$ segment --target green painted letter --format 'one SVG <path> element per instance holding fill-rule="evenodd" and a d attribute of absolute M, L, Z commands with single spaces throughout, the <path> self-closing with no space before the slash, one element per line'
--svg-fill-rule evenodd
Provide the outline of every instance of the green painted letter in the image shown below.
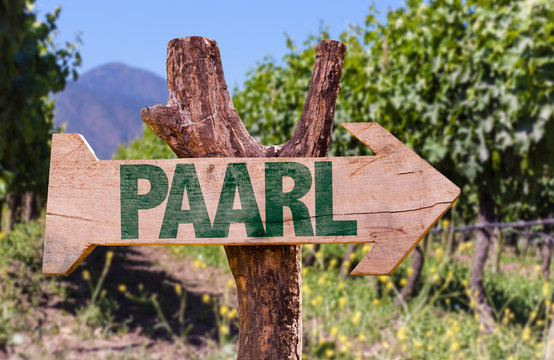
<path fill-rule="evenodd" d="M 306 194 L 311 187 L 312 179 L 310 171 L 305 165 L 293 162 L 267 162 L 265 169 L 265 189 L 266 211 L 266 236 L 271 237 L 283 237 L 283 207 L 288 206 L 292 214 L 295 233 L 296 236 L 313 236 L 314 234 L 310 218 L 310 214 L 308 209 L 305 204 L 298 200 Z M 291 177 L 294 182 L 294 186 L 291 192 L 283 193 L 283 177 Z"/>
<path fill-rule="evenodd" d="M 120 165 L 120 194 L 121 216 L 121 239 L 138 239 L 139 235 L 138 209 L 150 209 L 159 205 L 165 200 L 168 190 L 168 180 L 164 171 L 158 166 L 146 164 L 141 164 L 137 165 Z M 149 181 L 151 187 L 148 193 L 141 195 L 138 194 L 138 179 L 144 179 Z"/>
<path fill-rule="evenodd" d="M 211 237 L 211 226 L 209 217 L 197 175 L 194 164 L 177 164 L 174 175 L 159 237 L 163 239 L 176 238 L 178 231 L 178 225 L 181 223 L 193 223 L 195 234 L 196 238 L 207 238 Z M 182 206 L 185 188 L 186 189 L 190 210 L 182 210 Z"/>
<path fill-rule="evenodd" d="M 316 236 L 340 236 L 357 235 L 357 220 L 333 220 L 333 197 L 332 174 L 332 161 L 315 162 L 315 196 L 316 218 Z"/>
<path fill-rule="evenodd" d="M 213 226 L 213 237 L 228 237 L 230 223 L 244 223 L 246 228 L 247 237 L 264 237 L 264 228 L 256 201 L 255 196 L 247 168 L 246 163 L 230 163 L 227 168 L 215 218 Z M 233 209 L 233 205 L 237 189 L 239 196 L 241 209 Z"/>

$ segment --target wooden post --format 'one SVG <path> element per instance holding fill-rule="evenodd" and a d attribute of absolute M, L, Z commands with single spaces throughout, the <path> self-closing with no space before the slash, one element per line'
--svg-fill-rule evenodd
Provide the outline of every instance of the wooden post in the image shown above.
<path fill-rule="evenodd" d="M 225 80 L 218 46 L 214 40 L 198 37 L 187 37 L 171 40 L 168 45 L 167 60 L 167 77 L 170 96 L 167 105 L 158 105 L 140 110 L 143 121 L 181 157 L 320 157 L 326 155 L 331 141 L 335 105 L 339 90 L 346 45 L 336 41 L 321 41 L 317 47 L 315 65 L 307 97 L 300 120 L 290 140 L 286 144 L 275 146 L 263 146 L 255 141 L 249 134 L 234 108 Z M 300 359 L 302 355 L 302 308 L 301 245 L 272 245 L 268 246 L 226 246 L 225 251 L 237 285 L 239 310 L 239 348 L 238 359 Z"/>

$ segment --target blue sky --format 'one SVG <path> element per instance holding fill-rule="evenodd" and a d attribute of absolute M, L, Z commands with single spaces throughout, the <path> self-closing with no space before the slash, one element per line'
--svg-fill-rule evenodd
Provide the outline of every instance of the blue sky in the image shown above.
<path fill-rule="evenodd" d="M 82 44 L 79 49 L 83 57 L 83 65 L 78 72 L 82 73 L 107 62 L 122 62 L 132 66 L 149 70 L 165 78 L 165 62 L 167 42 L 173 38 L 196 35 L 216 39 L 220 48 L 226 80 L 231 88 L 242 83 L 248 70 L 268 54 L 279 60 L 286 52 L 284 33 L 289 34 L 297 43 L 301 43 L 311 34 L 317 34 L 323 23 L 330 27 L 331 35 L 335 38 L 351 24 L 362 24 L 371 2 L 366 0 L 320 1 L 285 0 L 275 1 L 219 1 L 179 1 L 162 0 L 156 1 L 98 0 L 94 1 L 76 0 L 37 0 L 36 10 L 43 14 L 60 5 L 63 9 L 58 24 L 58 42 L 73 41 L 77 34 L 81 34 Z M 380 18 L 384 19 L 387 9 L 400 7 L 402 2 L 397 0 L 376 1 L 374 5 L 381 13 Z"/>

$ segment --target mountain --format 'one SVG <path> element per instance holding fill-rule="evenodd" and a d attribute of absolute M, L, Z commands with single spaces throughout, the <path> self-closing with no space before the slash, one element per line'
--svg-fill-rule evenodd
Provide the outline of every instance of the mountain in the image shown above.
<path fill-rule="evenodd" d="M 75 132 L 83 134 L 100 159 L 111 159 L 112 155 L 116 150 L 119 143 L 127 142 L 142 134 L 142 122 L 139 111 L 142 107 L 166 103 L 168 96 L 167 84 L 164 79 L 148 71 L 131 67 L 120 63 L 110 63 L 93 69 L 81 75 L 77 81 L 68 83 L 64 91 L 54 95 L 56 101 L 55 110 L 55 122 L 57 127 L 66 122 L 67 126 L 66 132 L 71 133 Z"/>

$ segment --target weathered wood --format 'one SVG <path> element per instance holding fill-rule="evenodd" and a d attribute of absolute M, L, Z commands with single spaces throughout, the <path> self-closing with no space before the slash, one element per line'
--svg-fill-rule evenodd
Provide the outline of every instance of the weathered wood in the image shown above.
<path fill-rule="evenodd" d="M 82 137 L 77 134 L 54 135 L 53 142 L 47 212 L 43 272 L 60 273 L 71 271 L 96 245 L 225 244 L 230 267 L 237 283 L 239 299 L 239 359 L 297 359 L 301 357 L 302 330 L 301 307 L 301 248 L 293 244 L 337 242 L 375 242 L 372 251 L 353 269 L 352 274 L 390 274 L 417 244 L 459 195 L 459 189 L 375 122 L 342 125 L 373 150 L 376 157 L 325 158 L 331 139 L 333 112 L 339 88 L 345 48 L 340 42 L 325 41 L 318 44 L 313 75 L 301 118 L 290 141 L 280 146 L 261 146 L 249 135 L 233 107 L 224 78 L 219 52 L 215 41 L 198 37 L 174 39 L 169 43 L 167 66 L 170 97 L 167 104 L 141 109 L 142 118 L 158 136 L 166 141 L 179 157 L 196 159 L 122 161 L 98 161 Z M 278 194 L 293 193 L 302 182 L 304 190 L 293 200 L 303 205 L 268 205 L 274 198 L 270 190 Z M 263 170 L 275 166 L 292 166 L 291 172 L 281 172 L 277 182 L 267 183 L 273 177 Z M 247 207 L 256 216 L 248 218 L 224 218 L 230 214 L 243 213 Z M 136 228 L 129 229 L 123 222 L 136 223 Z M 283 227 L 273 233 L 268 229 L 276 225 Z M 195 215 L 184 221 L 183 212 Z M 166 218 L 174 218 L 173 225 L 167 225 Z M 214 233 L 214 229 L 222 226 L 226 230 Z"/>
<path fill-rule="evenodd" d="M 342 124 L 372 148 L 377 155 L 361 157 L 311 158 L 213 158 L 154 160 L 98 161 L 79 134 L 56 134 L 53 139 L 46 224 L 44 272 L 63 273 L 75 267 L 70 258 L 75 261 L 96 245 L 200 244 L 249 245 L 321 243 L 348 243 L 375 242 L 373 249 L 354 270 L 352 274 L 390 274 L 459 195 L 459 189 L 389 133 L 376 123 Z M 297 194 L 293 202 L 278 202 L 276 198 L 284 199 L 293 192 Z M 56 245 L 51 252 L 51 244 L 65 242 L 64 246 Z"/>
<path fill-rule="evenodd" d="M 331 140 L 332 122 L 336 99 L 340 88 L 340 81 L 345 52 L 344 44 L 334 41 L 323 41 L 317 46 L 315 64 L 308 95 L 301 118 L 291 139 L 282 146 L 261 146 L 249 135 L 234 108 L 225 81 L 218 47 L 215 41 L 199 37 L 173 39 L 168 45 L 167 69 L 170 98 L 166 107 L 159 105 L 141 110 L 142 118 L 154 131 L 157 135 L 169 144 L 179 157 L 255 157 L 288 156 L 305 157 L 326 155 Z M 288 246 L 281 251 L 272 251 L 273 247 L 262 247 L 251 249 L 240 249 L 226 248 L 231 269 L 236 280 L 238 288 L 256 287 L 263 283 L 268 287 L 282 285 L 279 279 L 283 276 L 289 277 L 288 290 L 279 292 L 270 302 L 262 302 L 255 295 L 239 291 L 239 304 L 247 302 L 252 308 L 240 307 L 239 359 L 301 359 L 302 347 L 301 291 L 292 297 L 286 296 L 301 288 L 301 246 Z M 285 326 L 268 315 L 281 306 L 286 308 L 291 326 Z M 259 272 L 244 273 L 237 264 L 247 263 L 254 267 L 265 266 L 267 270 L 263 275 Z M 253 338 L 245 329 L 252 328 L 265 329 Z M 284 274 L 280 266 L 283 261 L 288 265 L 284 268 L 290 272 Z"/>

